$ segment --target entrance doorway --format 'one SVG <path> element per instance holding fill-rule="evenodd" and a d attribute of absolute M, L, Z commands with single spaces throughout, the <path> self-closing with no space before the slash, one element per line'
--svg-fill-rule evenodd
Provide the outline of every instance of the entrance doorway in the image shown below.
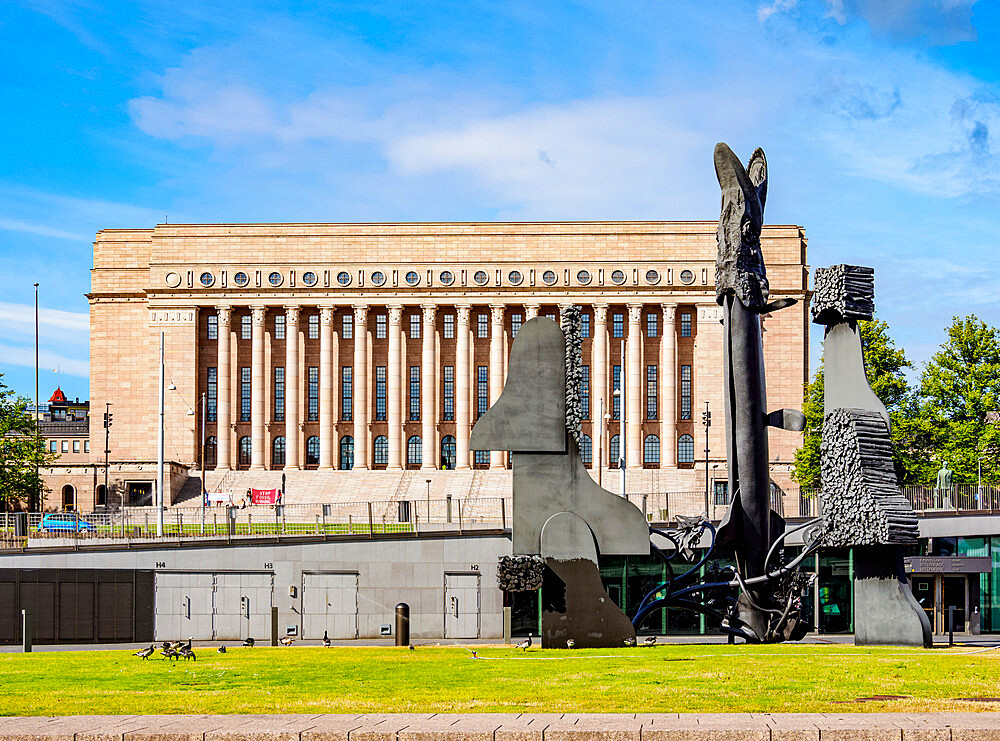
<path fill-rule="evenodd" d="M 446 638 L 459 639 L 479 638 L 480 628 L 480 593 L 479 574 L 445 574 L 445 629 L 444 634 Z"/>
<path fill-rule="evenodd" d="M 125 483 L 126 501 L 129 506 L 152 506 L 153 483 L 150 481 L 129 481 Z"/>
<path fill-rule="evenodd" d="M 924 611 L 932 627 L 935 625 L 935 576 L 913 576 L 911 586 L 913 596 Z"/>
<path fill-rule="evenodd" d="M 951 627 L 949 621 L 950 608 L 954 606 L 954 632 L 965 632 L 968 597 L 968 579 L 966 575 L 959 575 L 955 576 L 942 576 L 941 603 L 941 633 L 948 632 Z"/>

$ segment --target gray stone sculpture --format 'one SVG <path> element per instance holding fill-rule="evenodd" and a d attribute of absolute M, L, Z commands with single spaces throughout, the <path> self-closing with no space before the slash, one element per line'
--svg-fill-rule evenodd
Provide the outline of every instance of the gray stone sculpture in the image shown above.
<path fill-rule="evenodd" d="M 631 623 L 604 591 L 598 567 L 598 555 L 649 555 L 649 527 L 639 508 L 598 486 L 583 465 L 577 442 L 580 432 L 579 385 L 580 365 L 579 310 L 574 306 L 563 314 L 564 330 L 549 318 L 535 318 L 522 325 L 512 345 L 507 377 L 501 396 L 474 426 L 469 443 L 472 450 L 506 450 L 512 453 L 513 483 L 513 554 L 542 556 L 545 563 L 542 587 L 542 646 L 565 648 L 571 638 L 576 648 L 620 646 L 636 637 Z"/>
<path fill-rule="evenodd" d="M 854 548 L 855 642 L 860 645 L 931 645 L 931 631 L 927 616 L 913 598 L 903 568 L 903 545 L 917 542 L 917 520 L 908 501 L 900 493 L 893 465 L 888 411 L 868 385 L 857 321 L 873 319 L 874 305 L 873 269 L 864 267 L 842 265 L 816 270 L 813 321 L 826 326 L 824 344 L 824 422 L 821 455 L 823 534 L 825 545 Z"/>
<path fill-rule="evenodd" d="M 953 472 L 949 469 L 947 461 L 943 461 L 941 469 L 937 473 L 935 488 L 935 507 L 940 507 L 948 509 L 952 507 L 951 500 L 951 496 L 953 484 Z"/>

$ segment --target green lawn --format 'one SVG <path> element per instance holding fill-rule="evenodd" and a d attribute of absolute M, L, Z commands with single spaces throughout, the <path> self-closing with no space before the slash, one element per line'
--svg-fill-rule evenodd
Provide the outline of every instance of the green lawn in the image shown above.
<path fill-rule="evenodd" d="M 966 710 L 1000 711 L 1000 702 L 957 701 L 965 697 L 1000 697 L 1000 652 L 968 648 L 917 650 L 825 645 L 738 646 L 706 645 L 666 645 L 649 648 L 562 651 L 533 649 L 526 653 L 504 646 L 476 646 L 479 659 L 460 646 L 397 648 L 231 648 L 219 655 L 211 645 L 197 650 L 198 662 L 176 663 L 158 657 L 143 662 L 126 651 L 0 653 L 0 714 L 24 715 L 208 713 L 431 712 L 709 712 L 732 711 L 836 712 Z M 857 701 L 874 695 L 904 695 L 902 700 Z"/>

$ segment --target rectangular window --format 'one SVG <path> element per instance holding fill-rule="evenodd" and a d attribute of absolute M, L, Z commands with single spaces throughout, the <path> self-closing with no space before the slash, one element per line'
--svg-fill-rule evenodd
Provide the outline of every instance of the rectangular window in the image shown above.
<path fill-rule="evenodd" d="M 612 336 L 616 338 L 620 338 L 624 337 L 624 313 L 614 313 L 612 317 Z"/>
<path fill-rule="evenodd" d="M 421 318 L 419 314 L 411 314 L 409 317 L 409 337 L 412 339 L 419 339 L 421 336 Z"/>
<path fill-rule="evenodd" d="M 454 366 L 443 366 L 443 421 L 454 421 Z"/>
<path fill-rule="evenodd" d="M 74 440 L 73 443 L 73 452 L 75 453 L 79 453 L 80 451 L 80 441 L 78 440 Z"/>
<path fill-rule="evenodd" d="M 49 443 L 49 451 L 53 453 L 58 452 L 58 442 L 55 440 L 50 440 Z"/>
<path fill-rule="evenodd" d="M 416 421 L 420 419 L 420 366 L 410 366 L 409 371 L 409 417 L 410 421 Z"/>
<path fill-rule="evenodd" d="M 386 366 L 377 366 L 375 369 L 375 421 L 386 421 L 387 370 Z"/>
<path fill-rule="evenodd" d="M 308 331 L 307 329 L 309 339 L 319 339 L 320 330 L 320 317 L 316 314 L 308 315 L 307 323 Z"/>
<path fill-rule="evenodd" d="M 241 375 L 240 400 L 240 421 L 248 423 L 251 419 L 251 367 L 241 367 L 240 371 Z"/>
<path fill-rule="evenodd" d="M 353 314 L 347 314 L 342 317 L 342 330 L 341 335 L 342 339 L 353 339 L 354 319 Z"/>
<path fill-rule="evenodd" d="M 658 318 L 656 314 L 652 313 L 648 313 L 646 316 L 646 336 L 650 338 L 654 338 L 658 336 Z"/>
<path fill-rule="evenodd" d="M 90 452 L 89 440 L 84 440 L 84 450 L 85 454 Z"/>
<path fill-rule="evenodd" d="M 207 319 L 207 334 L 209 340 L 218 340 L 218 315 L 209 315 Z"/>
<path fill-rule="evenodd" d="M 692 337 L 692 315 L 689 313 L 681 313 L 681 337 Z"/>
<path fill-rule="evenodd" d="M 319 419 L 319 368 L 315 366 L 309 366 L 307 373 L 307 419 L 311 422 Z"/>
<path fill-rule="evenodd" d="M 352 367 L 347 366 L 342 367 L 341 390 L 341 420 L 350 422 L 353 418 L 353 386 Z"/>
<path fill-rule="evenodd" d="M 387 314 L 378 314 L 376 317 L 376 339 L 385 339 L 387 336 Z"/>
<path fill-rule="evenodd" d="M 274 400 L 273 420 L 280 422 L 285 420 L 285 371 L 284 367 L 274 367 L 274 392 L 273 396 Z"/>
<path fill-rule="evenodd" d="M 581 338 L 589 338 L 591 335 L 591 319 L 590 315 L 586 314 L 581 314 Z"/>
<path fill-rule="evenodd" d="M 62 447 L 62 452 L 64 453 L 68 453 L 69 451 L 69 441 L 64 439 L 61 443 Z"/>
<path fill-rule="evenodd" d="M 728 481 L 714 481 L 714 504 L 722 506 L 729 504 L 728 497 Z"/>
<path fill-rule="evenodd" d="M 477 322 L 477 338 L 483 339 L 489 337 L 489 319 L 487 314 L 477 314 L 476 320 Z"/>
<path fill-rule="evenodd" d="M 206 385 L 207 389 L 206 406 L 207 420 L 213 422 L 217 421 L 217 402 L 218 398 L 217 367 L 209 367 L 207 370 L 207 381 Z"/>
<path fill-rule="evenodd" d="M 487 410 L 489 405 L 488 386 L 488 366 L 477 366 L 477 419 L 483 415 Z"/>
<path fill-rule="evenodd" d="M 521 314 L 512 314 L 511 319 L 511 327 L 512 337 L 516 337 L 517 334 L 523 322 L 523 318 Z"/>
<path fill-rule="evenodd" d="M 547 313 L 546 312 L 545 317 L 553 321 L 556 321 L 556 314 L 554 313 Z"/>
<path fill-rule="evenodd" d="M 586 365 L 582 366 L 580 395 L 581 411 L 581 415 L 584 420 L 590 419 L 590 367 Z"/>
<path fill-rule="evenodd" d="M 621 394 L 612 394 L 612 418 L 616 420 L 621 420 Z M 621 374 L 621 365 L 613 365 L 613 371 L 612 375 L 613 381 L 612 391 L 620 390 Z"/>
<path fill-rule="evenodd" d="M 653 420 L 657 419 L 658 411 L 658 400 L 657 365 L 648 365 L 646 382 L 647 384 L 646 392 L 647 404 L 647 419 Z"/>
<path fill-rule="evenodd" d="M 274 316 L 274 339 L 279 340 L 284 340 L 286 336 L 286 317 L 280 313 Z"/>
<path fill-rule="evenodd" d="M 252 338 L 252 318 L 250 314 L 241 316 L 240 324 L 241 328 L 241 339 L 248 340 Z"/>
<path fill-rule="evenodd" d="M 443 334 L 445 339 L 451 339 L 455 337 L 455 315 L 451 314 L 445 314 L 443 317 Z"/>
<path fill-rule="evenodd" d="M 681 411 L 680 418 L 683 420 L 690 420 L 692 411 L 691 384 L 691 365 L 681 365 Z"/>

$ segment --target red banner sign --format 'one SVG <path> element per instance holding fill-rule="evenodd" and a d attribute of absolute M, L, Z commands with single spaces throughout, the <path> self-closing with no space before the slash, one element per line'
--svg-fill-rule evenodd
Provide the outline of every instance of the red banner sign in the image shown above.
<path fill-rule="evenodd" d="M 279 489 L 251 489 L 251 500 L 254 505 L 276 505 L 279 501 Z"/>

